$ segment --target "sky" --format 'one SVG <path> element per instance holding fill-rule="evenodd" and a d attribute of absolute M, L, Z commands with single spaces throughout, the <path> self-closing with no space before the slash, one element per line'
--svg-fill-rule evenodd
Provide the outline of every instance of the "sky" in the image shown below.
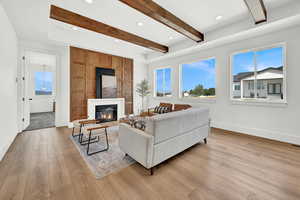
<path fill-rule="evenodd" d="M 35 72 L 35 90 L 38 91 L 45 91 L 49 92 L 52 91 L 52 73 L 54 72 Z M 43 79 L 44 81 L 45 79 L 45 85 L 44 83 Z"/>
<path fill-rule="evenodd" d="M 281 47 L 277 47 L 279 48 L 275 48 L 259 51 L 256 52 L 257 68 L 258 71 L 271 67 L 279 67 L 283 66 L 283 48 Z M 240 53 L 233 56 L 233 74 L 235 75 L 241 72 L 247 72 L 254 71 L 254 59 L 255 53 L 253 52 L 247 52 L 245 53 Z"/>
<path fill-rule="evenodd" d="M 209 60 L 205 60 L 188 64 L 183 64 L 182 67 L 182 87 L 183 91 L 187 91 L 195 88 L 196 85 L 201 84 L 207 89 L 210 88 L 215 88 L 215 59 L 207 59 Z"/>

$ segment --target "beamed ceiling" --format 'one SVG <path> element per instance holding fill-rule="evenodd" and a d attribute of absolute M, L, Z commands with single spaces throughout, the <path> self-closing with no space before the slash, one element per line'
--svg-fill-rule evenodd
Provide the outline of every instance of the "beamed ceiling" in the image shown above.
<path fill-rule="evenodd" d="M 94 4 L 88 4 L 83 0 L 53 0 L 49 1 L 31 0 L 22 1 L 16 0 L 1 0 L 16 29 L 18 36 L 23 39 L 44 41 L 49 40 L 66 43 L 73 43 L 76 39 L 84 41 L 92 40 L 95 43 L 110 45 L 114 48 L 119 48 L 127 49 L 134 53 L 142 53 L 149 52 L 148 47 L 154 51 L 167 52 L 165 49 L 178 41 L 187 40 L 194 42 L 205 41 L 205 34 L 210 31 L 219 29 L 236 22 L 247 19 L 251 19 L 253 24 L 257 23 L 256 19 L 262 18 L 264 13 L 256 10 L 263 7 L 247 4 L 251 0 L 228 0 L 224 1 L 216 0 L 193 0 L 185 1 L 163 0 L 154 0 L 153 2 L 149 0 L 94 0 Z M 100 33 L 100 31 L 91 30 L 87 27 L 81 27 L 78 23 L 79 29 L 73 30 L 74 24 L 60 22 L 56 19 L 50 19 L 50 4 L 64 9 L 117 29 L 154 43 L 150 47 L 139 42 L 129 41 L 119 36 L 110 34 Z M 255 0 L 256 3 L 264 3 L 267 13 L 271 10 L 278 8 L 292 2 L 296 2 L 299 0 Z M 218 15 L 222 16 L 222 20 L 215 20 Z M 133 5 L 138 1 L 140 5 Z M 144 25 L 138 26 L 139 22 Z M 144 2 L 145 7 L 141 6 Z"/>

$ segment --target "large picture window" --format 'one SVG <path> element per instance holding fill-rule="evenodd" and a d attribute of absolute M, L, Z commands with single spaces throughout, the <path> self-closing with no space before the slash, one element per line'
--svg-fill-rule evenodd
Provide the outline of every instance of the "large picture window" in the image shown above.
<path fill-rule="evenodd" d="M 160 69 L 156 69 L 155 72 L 155 96 L 158 97 L 168 97 L 172 96 L 171 76 L 171 68 L 162 68 Z"/>
<path fill-rule="evenodd" d="M 270 101 L 281 102 L 285 99 L 285 93 L 283 89 L 285 85 L 284 46 L 277 46 L 277 47 L 267 48 L 239 53 L 234 54 L 232 57 L 232 64 L 231 68 L 232 74 L 232 95 L 231 93 L 232 99 L 253 99 Z"/>
<path fill-rule="evenodd" d="M 210 98 L 215 97 L 216 94 L 215 89 L 215 59 L 206 59 L 208 60 L 204 60 L 187 64 L 182 64 L 181 69 L 181 96 L 184 98 L 192 97 L 197 98 Z"/>

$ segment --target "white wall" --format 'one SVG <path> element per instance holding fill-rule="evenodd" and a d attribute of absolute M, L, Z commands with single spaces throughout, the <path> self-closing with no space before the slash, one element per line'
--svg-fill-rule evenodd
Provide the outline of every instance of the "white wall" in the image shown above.
<path fill-rule="evenodd" d="M 12 142 L 17 134 L 17 85 L 16 81 L 17 73 L 17 60 L 18 52 L 17 41 L 17 37 L 15 32 L 1 4 L 0 5 L 0 22 L 1 26 L 0 39 L 0 86 L 0 116 L 1 128 L 0 151 L 0 160 L 1 160 Z"/>
<path fill-rule="evenodd" d="M 173 66 L 173 86 L 174 98 L 156 98 L 150 97 L 149 102 L 151 107 L 162 101 L 166 101 L 174 103 L 189 103 L 194 106 L 205 106 L 210 108 L 212 121 L 212 125 L 215 127 L 273 139 L 292 143 L 296 144 L 300 144 L 299 122 L 300 110 L 300 94 L 299 89 L 300 81 L 299 76 L 300 72 L 299 61 L 300 39 L 299 37 L 300 27 L 296 26 L 295 28 L 284 29 L 283 31 L 265 34 L 265 35 L 245 40 L 224 45 L 219 47 L 209 48 L 185 55 L 161 60 L 154 62 L 149 65 L 148 72 L 149 80 L 153 81 L 153 71 L 156 67 L 169 66 Z M 230 54 L 241 50 L 262 47 L 278 43 L 285 42 L 287 50 L 286 60 L 287 66 L 287 105 L 272 105 L 266 104 L 262 105 L 252 104 L 235 104 L 230 99 Z M 216 57 L 216 90 L 217 94 L 216 101 L 208 103 L 188 100 L 184 100 L 177 98 L 179 85 L 177 80 L 179 76 L 178 68 L 179 64 L 199 59 L 209 58 L 210 57 Z"/>
<path fill-rule="evenodd" d="M 140 96 L 136 93 L 136 88 L 137 84 L 141 82 L 141 81 L 145 79 L 148 80 L 147 67 L 148 66 L 144 63 L 137 60 L 135 60 L 134 63 L 134 75 L 133 79 L 134 85 L 133 92 L 134 94 L 133 98 L 134 102 L 134 113 L 137 114 L 141 111 L 142 107 L 142 100 Z M 145 97 L 144 102 L 144 108 L 147 108 L 147 100 Z"/>

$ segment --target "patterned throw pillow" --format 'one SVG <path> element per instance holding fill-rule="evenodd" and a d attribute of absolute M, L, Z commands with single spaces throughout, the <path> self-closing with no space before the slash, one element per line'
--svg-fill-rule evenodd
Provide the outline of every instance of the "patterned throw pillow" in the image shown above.
<path fill-rule="evenodd" d="M 155 113 L 161 114 L 170 112 L 170 111 L 169 107 L 161 106 L 156 106 L 154 110 L 154 114 Z"/>
<path fill-rule="evenodd" d="M 165 112 L 166 113 L 171 112 L 171 111 L 169 107 L 166 107 Z"/>
<path fill-rule="evenodd" d="M 167 108 L 169 107 L 163 107 L 161 114 L 162 113 L 167 113 L 169 109 Z"/>
<path fill-rule="evenodd" d="M 158 111 L 160 107 L 158 106 L 157 105 L 154 109 L 154 113 L 158 113 Z"/>
<path fill-rule="evenodd" d="M 146 122 L 142 120 L 138 120 L 136 121 L 135 121 L 133 125 L 135 126 L 133 127 L 141 130 L 144 131 L 146 127 Z"/>
<path fill-rule="evenodd" d="M 159 105 L 158 112 L 160 114 L 161 114 L 163 107 L 160 107 Z"/>

